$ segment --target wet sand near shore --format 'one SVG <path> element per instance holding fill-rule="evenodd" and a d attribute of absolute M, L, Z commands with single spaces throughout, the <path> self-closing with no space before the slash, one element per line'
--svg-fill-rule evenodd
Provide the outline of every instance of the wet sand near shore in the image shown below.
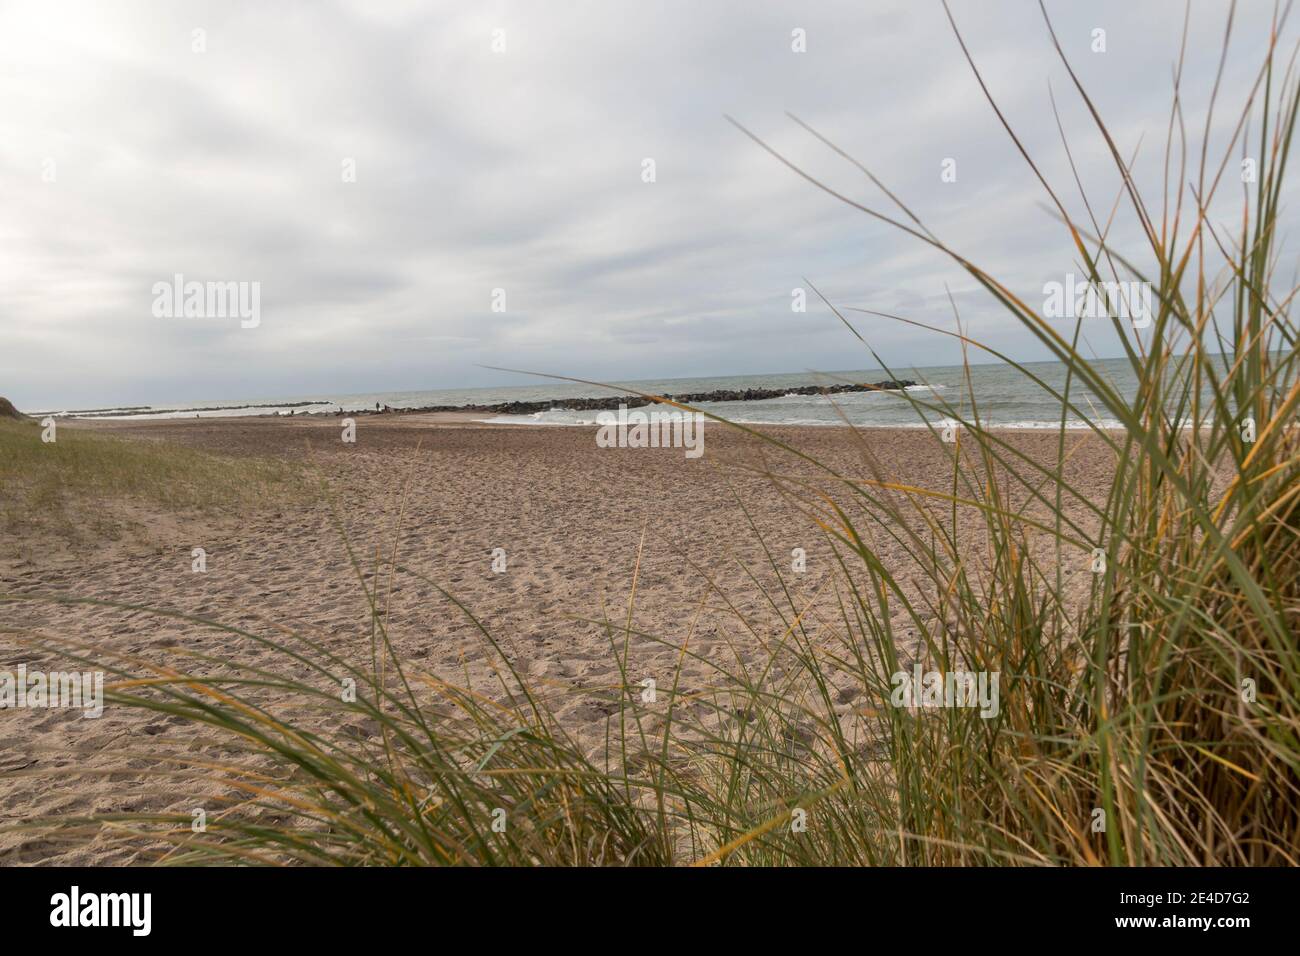
<path fill-rule="evenodd" d="M 164 440 L 228 455 L 300 460 L 323 478 L 329 494 L 230 516 L 154 516 L 148 546 L 124 544 L 72 553 L 30 542 L 0 546 L 0 592 L 70 595 L 194 614 L 270 637 L 294 628 L 357 662 L 369 661 L 371 628 L 366 600 L 331 514 L 330 500 L 368 581 L 387 593 L 391 637 L 398 654 L 414 668 L 491 694 L 498 662 L 467 615 L 438 590 L 454 593 L 496 638 L 524 678 L 542 688 L 561 722 L 590 753 L 601 751 L 622 681 L 610 640 L 622 645 L 634 582 L 633 629 L 663 640 L 629 638 L 628 673 L 671 681 L 684 639 L 707 660 L 762 660 L 785 628 L 758 584 L 777 594 L 782 580 L 814 631 L 839 628 L 831 544 L 794 497 L 775 486 L 764 470 L 824 488 L 829 482 L 816 469 L 748 435 L 709 423 L 703 458 L 687 459 L 681 449 L 597 448 L 594 428 L 489 425 L 441 414 L 357 416 L 356 444 L 342 443 L 338 419 L 311 417 L 68 422 L 60 428 L 89 428 L 136 440 Z M 140 711 L 111 707 L 97 720 L 58 710 L 0 710 L 0 824 L 53 813 L 77 814 L 148 808 L 188 813 L 192 796 L 152 789 L 131 776 L 158 741 L 180 734 L 198 739 L 192 727 Z M 6 628 L 54 635 L 180 667 L 186 650 L 268 668 L 278 659 L 264 647 L 234 634 L 203 629 L 182 620 L 91 605 L 50 605 L 24 601 L 5 607 Z M 943 491 L 951 483 L 950 449 L 926 431 L 782 427 L 762 431 L 850 476 L 869 476 L 872 458 L 886 479 Z M 0 836 L 0 863 L 127 863 L 132 856 L 98 836 L 73 847 L 12 835 Z M 1094 435 L 1070 432 L 1065 438 L 1071 482 L 1104 492 L 1111 454 Z M 909 558 L 887 529 L 860 523 L 883 562 L 903 574 Z M 1006 438 L 1039 462 L 1056 459 L 1058 433 L 1021 431 Z M 37 666 L 49 660 L 0 632 L 0 661 Z M 698 662 L 685 664 L 682 687 L 698 689 L 719 678 Z M 850 720 L 862 692 L 846 682 L 836 708 Z M 900 614 L 897 623 L 908 655 L 920 640 L 913 623 Z M 209 553 L 206 573 L 190 570 L 194 546 Z M 797 547 L 807 551 L 806 572 L 793 573 L 790 554 Z M 970 515 L 971 554 L 979 553 L 981 519 Z M 400 566 L 416 569 L 433 584 L 392 569 L 393 548 Z M 494 549 L 504 550 L 505 572 L 493 571 Z"/>

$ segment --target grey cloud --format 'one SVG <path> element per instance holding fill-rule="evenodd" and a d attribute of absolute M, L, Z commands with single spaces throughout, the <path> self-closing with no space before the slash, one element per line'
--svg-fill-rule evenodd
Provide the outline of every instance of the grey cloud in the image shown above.
<path fill-rule="evenodd" d="M 983 99 L 938 3 L 558 3 L 121 3 L 17 0 L 0 7 L 0 334 L 0 391 L 26 408 L 465 386 L 522 381 L 477 367 L 486 363 L 607 379 L 869 365 L 839 321 L 810 294 L 808 314 L 790 313 L 790 290 L 807 277 L 839 305 L 877 309 L 952 329 L 952 298 L 969 329 L 1023 359 L 1042 354 L 951 260 L 803 182 L 723 121 L 729 113 L 839 191 L 895 216 L 890 203 L 859 173 L 786 119 L 790 109 L 868 165 L 942 237 L 1028 297 L 1075 266 L 1076 251 L 1041 207 L 1046 197 Z M 1083 212 L 1050 107 L 1049 82 L 1095 209 L 1108 211 L 1119 183 L 1109 157 L 1051 48 L 1036 2 L 958 0 L 952 11 L 999 104 L 1074 216 Z M 1142 141 L 1136 176 L 1157 197 L 1182 3 L 1147 3 L 1048 4 L 1063 45 L 1127 154 Z M 170 323 L 149 314 L 151 284 L 179 272 L 193 279 L 261 281 L 264 313 L 260 328 Z M 1183 86 L 1188 129 L 1197 149 L 1227 3 L 1195 4 Z M 1271 6 L 1241 5 L 1214 134 L 1221 145 L 1255 74 Z M 853 321 L 894 367 L 959 360 L 959 347 L 901 325 L 856 314 Z M 1140 249 L 1135 222 L 1120 219 L 1112 235 Z M 808 53 L 790 52 L 790 30 L 807 30 Z M 958 182 L 940 183 L 940 162 L 957 159 Z M 490 293 L 505 287 L 510 311 L 490 312 Z M 1089 51 L 1093 28 L 1107 29 L 1107 53 Z M 191 30 L 207 30 L 207 53 L 190 52 Z M 491 53 L 492 29 L 506 29 L 507 53 Z M 1106 329 L 1092 339 L 1106 355 L 1119 348 Z M 640 181 L 643 158 L 656 160 L 657 182 Z M 356 160 L 357 182 L 341 182 L 343 159 Z M 40 181 L 45 159 L 57 161 L 57 182 Z"/>

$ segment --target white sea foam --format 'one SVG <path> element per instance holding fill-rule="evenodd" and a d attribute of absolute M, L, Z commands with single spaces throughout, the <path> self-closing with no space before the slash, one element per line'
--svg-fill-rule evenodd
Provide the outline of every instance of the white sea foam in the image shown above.
<path fill-rule="evenodd" d="M 562 427 L 589 424 L 594 426 L 595 422 L 578 421 L 574 422 L 547 420 L 540 419 L 541 412 L 528 415 L 518 416 L 502 415 L 484 419 L 474 419 L 476 423 L 491 424 L 552 426 Z"/>
<path fill-rule="evenodd" d="M 801 427 L 851 427 L 867 429 L 908 429 L 943 428 L 942 420 L 927 422 L 914 420 L 897 422 L 883 421 L 845 421 L 841 419 L 783 418 L 779 419 L 723 416 L 725 422 L 746 426 Z M 598 423 L 591 419 L 580 419 L 569 421 L 541 419 L 542 412 L 519 416 L 506 415 L 474 420 L 483 424 L 526 425 L 561 427 L 595 427 Z M 981 426 L 986 430 L 1052 430 L 1061 428 L 1060 419 L 1048 420 L 1014 420 L 1010 421 L 984 420 Z M 1101 419 L 1091 423 L 1071 418 L 1065 424 L 1065 430 L 1086 430 L 1094 428 L 1109 430 L 1123 429 L 1122 423 L 1113 419 Z"/>

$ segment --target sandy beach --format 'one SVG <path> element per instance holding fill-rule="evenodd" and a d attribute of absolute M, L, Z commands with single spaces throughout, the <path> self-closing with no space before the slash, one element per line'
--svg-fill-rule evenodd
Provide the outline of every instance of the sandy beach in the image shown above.
<path fill-rule="evenodd" d="M 830 544 L 800 502 L 763 473 L 833 490 L 824 474 L 750 435 L 710 425 L 705 456 L 689 461 L 679 449 L 597 448 L 593 428 L 488 426 L 446 416 L 372 416 L 359 419 L 356 444 L 343 444 L 334 419 L 250 419 L 67 423 L 136 440 L 163 440 L 231 455 L 290 459 L 321 475 L 329 493 L 235 517 L 137 513 L 144 531 L 103 549 L 71 549 L 55 541 L 7 538 L 0 560 L 0 586 L 5 592 L 59 594 L 188 613 L 260 634 L 308 633 L 342 656 L 364 663 L 370 652 L 370 613 L 327 502 L 332 501 L 368 582 L 378 573 L 396 651 L 412 668 L 492 695 L 499 663 L 467 615 L 438 590 L 455 595 L 500 642 L 512 664 L 547 696 L 560 721 L 590 753 L 600 753 L 621 681 L 611 641 L 621 646 L 630 614 L 628 674 L 671 680 L 682 640 L 709 659 L 760 660 L 784 629 L 763 591 L 778 592 L 773 560 L 813 633 L 836 614 Z M 0 711 L 0 821 L 11 823 L 53 813 L 102 813 L 145 808 L 186 812 L 194 797 L 148 786 L 128 772 L 180 727 L 146 712 L 109 707 L 98 720 L 58 710 Z M 251 666 L 273 664 L 267 649 L 238 635 L 198 628 L 186 621 L 100 606 L 19 603 L 6 609 L 7 626 L 203 672 L 193 652 Z M 885 480 L 942 490 L 951 477 L 947 447 L 926 431 L 783 428 L 765 432 L 847 475 L 868 477 L 875 462 Z M 128 863 L 133 857 L 99 841 L 53 845 L 11 834 L 0 839 L 0 859 L 7 863 Z M 1065 437 L 1072 482 L 1104 489 L 1107 459 L 1095 437 L 1072 432 Z M 1058 434 L 1024 431 L 1006 437 L 1041 462 L 1055 459 Z M 870 545 L 897 573 L 906 572 L 906 551 L 881 527 Z M 4 637 L 5 660 L 52 668 L 51 658 Z M 917 650 L 916 626 L 902 612 L 896 615 L 904 656 Z M 862 689 L 845 683 L 835 707 L 849 721 Z M 682 672 L 683 690 L 717 678 L 688 660 Z M 207 551 L 207 572 L 192 571 L 192 548 Z M 806 571 L 795 573 L 791 553 L 806 551 Z M 503 549 L 505 571 L 493 570 L 494 549 Z M 972 555 L 980 521 L 972 515 Z"/>

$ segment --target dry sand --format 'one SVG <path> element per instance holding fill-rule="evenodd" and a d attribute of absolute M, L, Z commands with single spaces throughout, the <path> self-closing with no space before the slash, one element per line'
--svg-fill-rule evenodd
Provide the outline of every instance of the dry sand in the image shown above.
<path fill-rule="evenodd" d="M 815 479 L 815 470 L 764 448 L 754 438 L 709 425 L 704 457 L 689 461 L 680 449 L 601 449 L 591 428 L 486 426 L 447 416 L 360 416 L 355 445 L 342 444 L 338 420 L 317 418 L 68 423 L 139 439 L 164 439 L 228 454 L 309 459 L 326 479 L 350 539 L 368 573 L 398 545 L 398 563 L 417 569 L 462 600 L 502 642 L 522 674 L 553 691 L 552 703 L 563 724 L 593 753 L 602 746 L 619 678 L 604 617 L 618 630 L 626 617 L 636 567 L 635 627 L 677 644 L 690 632 L 693 649 L 713 658 L 758 657 L 782 629 L 746 566 L 769 588 L 777 582 L 761 543 L 764 538 L 800 605 L 821 593 L 809 618 L 815 628 L 833 605 L 831 549 L 813 522 L 768 479 L 747 470 L 768 464 L 783 475 Z M 149 546 L 119 545 L 72 554 L 55 542 L 4 542 L 0 549 L 0 592 L 59 593 L 183 611 L 273 637 L 284 627 L 310 632 L 342 655 L 368 661 L 371 628 L 365 600 L 324 503 L 292 502 L 237 516 L 151 516 Z M 192 798 L 145 788 L 131 773 L 160 738 L 195 734 L 192 728 L 133 709 L 109 708 L 99 720 L 60 710 L 0 710 L 0 826 L 47 814 L 166 808 L 188 814 Z M 30 629 L 174 664 L 186 648 L 248 664 L 273 664 L 270 652 L 243 638 L 136 611 L 25 602 L 4 607 L 5 629 Z M 398 573 L 390 597 L 391 631 L 398 653 L 413 666 L 453 681 L 491 686 L 490 653 L 462 612 L 429 584 Z M 771 428 L 768 433 L 851 475 L 869 475 L 864 450 L 875 457 L 888 478 L 943 490 L 951 479 L 946 447 L 921 430 L 851 431 L 839 428 Z M 0 863 L 117 863 L 132 857 L 97 838 L 70 847 L 12 833 L 0 836 Z M 1072 480 L 1104 492 L 1108 458 L 1097 438 L 1073 432 L 1066 438 Z M 669 679 L 679 657 L 671 647 L 633 637 L 629 673 Z M 0 632 L 0 668 L 54 666 Z M 1024 431 L 1008 438 L 1040 461 L 1055 459 L 1057 433 Z M 906 568 L 905 552 L 879 528 L 872 543 L 888 567 Z M 685 684 L 716 680 L 702 665 L 687 664 Z M 209 552 L 206 574 L 190 571 L 194 546 Z M 790 552 L 807 549 L 807 572 L 792 574 Z M 859 690 L 846 685 L 837 706 L 850 713 Z M 505 549 L 506 572 L 493 573 L 492 552 Z M 978 517 L 969 516 L 972 550 L 979 551 Z M 900 633 L 916 645 L 915 626 L 899 617 Z M 749 529 L 741 499 L 760 534 Z"/>

